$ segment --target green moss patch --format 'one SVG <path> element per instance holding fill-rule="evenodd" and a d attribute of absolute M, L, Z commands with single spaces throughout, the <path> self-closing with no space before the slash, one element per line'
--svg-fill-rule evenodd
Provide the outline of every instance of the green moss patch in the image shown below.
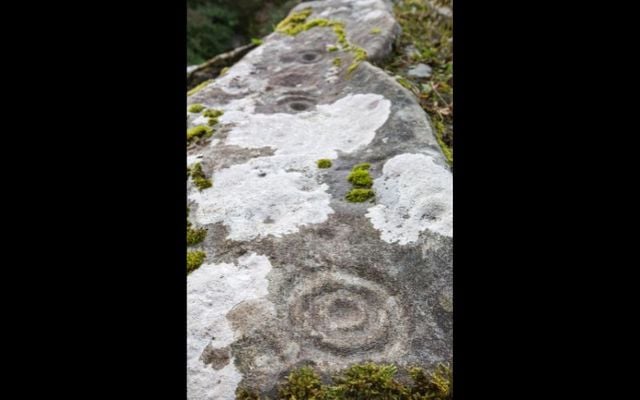
<path fill-rule="evenodd" d="M 368 200 L 374 197 L 375 194 L 372 189 L 354 188 L 349 191 L 345 197 L 347 201 L 352 202 L 363 202 Z"/>
<path fill-rule="evenodd" d="M 318 169 L 319 168 L 330 168 L 332 165 L 332 163 L 330 159 L 320 159 L 316 161 Z"/>
<path fill-rule="evenodd" d="M 191 177 L 194 184 L 199 190 L 203 190 L 212 186 L 212 183 L 210 179 L 207 179 L 203 171 L 200 163 L 197 163 L 192 166 L 191 171 Z"/>
<path fill-rule="evenodd" d="M 201 266 L 204 261 L 206 257 L 206 252 L 198 250 L 192 251 L 187 251 L 187 273 L 189 273 Z"/>
<path fill-rule="evenodd" d="M 189 246 L 197 244 L 201 242 L 205 239 L 207 232 L 207 230 L 203 228 L 198 228 L 196 229 L 189 227 L 187 229 L 187 245 Z"/>
<path fill-rule="evenodd" d="M 352 52 L 354 56 L 354 60 L 347 69 L 347 74 L 351 74 L 358 66 L 363 61 L 367 59 L 367 52 L 361 47 L 353 45 L 348 42 L 344 23 L 325 19 L 314 19 L 307 21 L 312 12 L 312 8 L 307 8 L 299 12 L 291 14 L 276 26 L 276 32 L 294 36 L 304 31 L 317 27 L 331 27 L 337 38 L 337 42 L 343 50 L 348 50 Z M 338 51 L 338 46 L 331 46 L 328 51 Z M 334 65 L 340 66 L 341 62 L 334 60 Z"/>
<path fill-rule="evenodd" d="M 363 363 L 353 365 L 335 375 L 328 383 L 324 384 L 318 373 L 310 366 L 305 366 L 290 372 L 285 380 L 278 385 L 278 400 L 288 400 L 453 400 L 451 387 L 452 375 L 450 367 L 440 364 L 433 372 L 427 373 L 421 368 L 415 367 L 408 369 L 407 378 L 398 379 L 398 368 L 392 364 Z M 270 397 L 263 397 L 243 387 L 239 387 L 236 392 L 236 400 L 266 400 Z"/>
<path fill-rule="evenodd" d="M 189 91 L 187 93 L 187 97 L 191 96 L 195 94 L 200 91 L 210 83 L 214 80 L 210 79 L 201 83 Z"/>
<path fill-rule="evenodd" d="M 368 170 L 358 169 L 352 171 L 348 176 L 348 181 L 358 188 L 369 188 L 373 185 L 373 180 Z"/>
<path fill-rule="evenodd" d="M 192 113 L 198 113 L 205 109 L 205 108 L 206 107 L 201 104 L 191 104 L 193 105 L 189 106 L 188 111 Z"/>
<path fill-rule="evenodd" d="M 307 8 L 300 11 L 289 15 L 276 26 L 276 32 L 284 33 L 293 36 L 305 30 L 305 24 L 306 20 L 311 14 L 313 10 L 311 8 Z"/>
<path fill-rule="evenodd" d="M 210 138 L 213 134 L 213 130 L 211 127 L 203 125 L 198 125 L 187 130 L 187 144 L 190 144 L 203 138 Z"/>

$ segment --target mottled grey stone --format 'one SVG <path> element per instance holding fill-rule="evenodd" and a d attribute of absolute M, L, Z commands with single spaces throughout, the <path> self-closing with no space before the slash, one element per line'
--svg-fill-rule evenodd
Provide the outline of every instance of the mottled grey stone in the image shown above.
<path fill-rule="evenodd" d="M 322 373 L 331 373 L 362 361 L 392 362 L 402 366 L 418 364 L 428 367 L 452 359 L 452 222 L 451 173 L 437 143 L 428 117 L 412 95 L 391 77 L 365 60 L 350 74 L 346 72 L 354 57 L 349 51 L 327 51 L 337 40 L 331 28 L 314 28 L 293 37 L 274 32 L 222 76 L 187 99 L 189 104 L 197 103 L 224 111 L 212 139 L 188 147 L 188 162 L 199 162 L 214 186 L 201 192 L 188 181 L 188 200 L 191 223 L 207 228 L 207 238 L 197 246 L 208 254 L 204 264 L 188 276 L 188 399 L 232 399 L 237 384 L 273 396 L 278 380 L 298 366 L 312 362 Z M 345 22 L 349 42 L 367 49 L 370 59 L 382 59 L 388 55 L 399 31 L 387 0 L 331 0 L 306 2 L 294 10 L 312 6 L 311 19 L 319 17 Z M 353 187 L 346 179 L 353 165 L 370 162 L 376 198 L 364 203 L 348 203 L 344 196 Z M 207 122 L 197 114 L 187 113 L 188 127 Z M 330 169 L 318 169 L 314 162 L 321 157 L 333 160 Z M 334 57 L 340 57 L 343 65 L 335 67 Z M 370 34 L 374 27 L 380 28 L 379 34 Z"/>

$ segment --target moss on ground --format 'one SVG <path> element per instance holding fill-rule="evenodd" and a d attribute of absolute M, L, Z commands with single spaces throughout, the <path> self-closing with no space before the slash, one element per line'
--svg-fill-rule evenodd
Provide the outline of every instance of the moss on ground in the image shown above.
<path fill-rule="evenodd" d="M 395 76 L 399 75 L 398 82 L 410 90 L 415 94 L 424 110 L 429 114 L 435 129 L 435 134 L 442 150 L 449 163 L 453 166 L 453 78 L 452 19 L 439 14 L 436 7 L 452 7 L 452 0 L 399 0 L 394 7 L 395 18 L 402 27 L 402 33 L 399 39 L 396 53 L 383 67 L 390 73 Z M 432 69 L 432 75 L 429 79 L 413 78 L 406 74 L 408 67 L 420 63 L 428 64 Z M 412 45 L 416 50 L 409 54 L 405 49 Z"/>
<path fill-rule="evenodd" d="M 407 374 L 411 380 L 397 378 L 398 368 L 392 364 L 363 363 L 353 365 L 333 376 L 330 382 L 324 384 L 319 374 L 310 366 L 305 366 L 291 371 L 285 379 L 278 386 L 278 394 L 277 399 L 282 400 L 409 400 L 449 400 L 453 399 L 451 387 L 452 371 L 447 365 L 440 364 L 431 372 L 427 372 L 423 369 L 418 367 L 409 368 Z M 236 400 L 268 400 L 270 397 L 261 397 L 256 393 L 244 387 L 239 387 L 236 392 Z"/>

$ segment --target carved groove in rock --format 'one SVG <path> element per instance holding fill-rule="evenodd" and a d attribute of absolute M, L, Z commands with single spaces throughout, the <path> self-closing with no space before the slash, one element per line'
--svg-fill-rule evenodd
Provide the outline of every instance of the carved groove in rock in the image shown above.
<path fill-rule="evenodd" d="M 311 285 L 307 286 L 307 281 L 303 282 L 302 286 L 291 301 L 290 318 L 294 331 L 297 330 L 314 341 L 318 348 L 340 354 L 382 350 L 390 341 L 398 339 L 398 335 L 392 335 L 394 327 L 401 326 L 402 312 L 395 299 L 380 285 L 355 276 L 342 273 L 327 273 L 313 280 Z"/>
<path fill-rule="evenodd" d="M 188 148 L 189 163 L 201 161 L 214 186 L 201 192 L 187 181 L 191 223 L 210 232 L 199 246 L 208 255 L 205 264 L 188 276 L 188 399 L 193 400 L 233 399 L 238 384 L 275 399 L 277 382 L 291 369 L 311 361 L 326 374 L 359 362 L 370 361 L 429 367 L 452 358 L 452 247 L 451 176 L 428 119 L 413 95 L 383 71 L 363 60 L 351 74 L 346 74 L 355 54 L 345 50 L 328 51 L 328 47 L 336 44 L 337 36 L 330 27 L 316 27 L 292 36 L 274 32 L 221 76 L 190 97 L 187 102 L 224 111 L 211 138 Z M 310 19 L 321 18 L 344 23 L 347 41 L 366 50 L 369 62 L 387 56 L 399 31 L 388 0 L 326 0 L 300 3 L 292 12 L 312 7 Z M 368 161 L 376 195 L 371 203 L 349 203 L 344 199 L 351 186 L 346 177 L 353 166 Z M 199 114 L 188 114 L 188 127 L 208 122 Z M 331 159 L 331 168 L 318 169 L 318 159 Z"/>

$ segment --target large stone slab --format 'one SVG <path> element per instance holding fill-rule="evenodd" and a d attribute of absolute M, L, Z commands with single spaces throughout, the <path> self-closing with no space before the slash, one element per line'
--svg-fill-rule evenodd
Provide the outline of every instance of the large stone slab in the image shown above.
<path fill-rule="evenodd" d="M 209 229 L 205 241 L 196 246 L 208 254 L 204 264 L 188 276 L 188 398 L 193 399 L 232 399 L 239 384 L 273 396 L 277 382 L 293 368 L 311 362 L 327 374 L 357 362 L 370 361 L 429 366 L 452 359 L 452 175 L 434 137 L 429 120 L 410 92 L 365 60 L 350 74 L 346 71 L 355 59 L 351 51 L 327 51 L 338 40 L 331 27 L 316 27 L 292 36 L 274 32 L 220 78 L 188 98 L 188 103 L 224 110 L 212 138 L 188 148 L 188 163 L 200 162 L 213 187 L 199 191 L 189 180 L 188 195 L 191 223 Z M 387 1 L 379 0 L 304 2 L 293 10 L 314 9 L 308 19 L 323 18 L 344 22 L 349 43 L 365 48 L 370 59 L 383 59 L 390 51 L 399 30 Z M 344 200 L 352 185 L 346 179 L 353 165 L 368 161 L 376 198 L 371 202 L 353 203 Z M 188 127 L 207 123 L 201 114 L 188 113 Z M 331 168 L 317 168 L 317 159 L 331 159 Z M 336 56 L 341 58 L 341 66 L 334 65 Z"/>

